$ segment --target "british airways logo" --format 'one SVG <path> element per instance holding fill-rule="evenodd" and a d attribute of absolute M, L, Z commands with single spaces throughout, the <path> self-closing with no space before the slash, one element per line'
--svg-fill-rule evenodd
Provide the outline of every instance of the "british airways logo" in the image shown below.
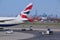
<path fill-rule="evenodd" d="M 29 5 L 27 5 L 25 9 L 21 12 L 20 16 L 23 18 L 27 18 L 27 17 L 30 12 L 30 10 L 31 10 L 33 5 L 32 4 L 31 2 Z"/>

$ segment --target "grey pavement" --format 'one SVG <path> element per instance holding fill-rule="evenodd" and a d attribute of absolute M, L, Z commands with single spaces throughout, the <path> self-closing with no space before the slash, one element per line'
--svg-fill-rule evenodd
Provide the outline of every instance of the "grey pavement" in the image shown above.
<path fill-rule="evenodd" d="M 25 33 L 19 32 L 15 32 L 12 34 L 6 34 L 6 32 L 0 32 L 0 40 L 17 40 L 22 39 L 26 39 L 34 37 L 34 35 L 32 34 Z"/>

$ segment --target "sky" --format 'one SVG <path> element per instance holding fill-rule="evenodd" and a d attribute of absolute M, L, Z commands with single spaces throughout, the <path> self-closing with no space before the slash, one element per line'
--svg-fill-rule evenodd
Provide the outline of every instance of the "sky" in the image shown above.
<path fill-rule="evenodd" d="M 39 16 L 40 15 L 41 15 L 45 13 L 48 15 L 53 15 L 54 16 L 58 15 L 59 18 L 60 16 L 60 0 L 0 0 L 0 17 L 4 17 L 2 16 L 6 17 L 10 16 L 14 17 L 18 15 L 19 13 L 20 15 L 20 13 L 29 3 L 33 3 L 33 7 L 29 15 L 30 16 L 34 16 L 35 14 Z M 36 13 L 36 11 L 37 11 L 37 12 Z"/>

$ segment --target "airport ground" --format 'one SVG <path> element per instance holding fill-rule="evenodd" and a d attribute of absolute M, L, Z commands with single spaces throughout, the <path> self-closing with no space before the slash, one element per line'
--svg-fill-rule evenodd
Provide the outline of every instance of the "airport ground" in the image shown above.
<path fill-rule="evenodd" d="M 28 27 L 32 26 L 32 28 L 35 28 L 40 29 L 38 28 L 42 29 L 46 29 L 48 28 L 55 29 L 60 29 L 60 22 L 56 23 L 46 22 L 46 23 L 34 22 L 33 23 L 29 23 L 21 24 L 17 26 L 16 24 L 16 26 L 12 26 L 12 28 L 30 28 Z M 11 28 L 11 27 L 10 26 L 10 28 Z"/>
<path fill-rule="evenodd" d="M 60 40 L 60 23 L 25 23 L 27 24 L 22 24 L 14 26 L 9 27 L 5 27 L 5 29 L 12 29 L 14 32 L 11 34 L 6 34 L 6 32 L 5 31 L 1 31 L 0 34 L 0 40 Z M 46 31 L 47 28 L 51 28 L 52 30 L 53 31 L 54 31 L 52 35 L 44 35 L 40 34 L 43 32 L 41 31 Z M 23 28 L 28 29 L 29 29 L 31 25 L 33 30 L 34 31 L 21 31 L 21 29 L 25 29 Z"/>
<path fill-rule="evenodd" d="M 1 31 L 0 34 L 0 40 L 60 40 L 60 32 L 54 32 L 53 34 L 49 35 L 42 35 L 41 32 L 43 32 L 39 30 L 27 31 L 14 30 L 14 32 L 10 34 L 7 34 L 5 31 Z"/>

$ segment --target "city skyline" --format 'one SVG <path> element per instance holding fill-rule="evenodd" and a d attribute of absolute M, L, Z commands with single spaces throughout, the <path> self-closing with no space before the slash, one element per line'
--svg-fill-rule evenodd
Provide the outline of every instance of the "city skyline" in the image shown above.
<path fill-rule="evenodd" d="M 59 18 L 60 16 L 60 1 L 58 0 L 0 0 L 0 16 L 10 16 L 14 17 L 20 13 L 25 7 L 27 5 L 32 2 L 33 3 L 33 7 L 31 11 L 29 16 L 32 16 L 36 14 L 35 12 L 37 9 L 37 15 L 41 15 L 45 13 L 48 15 L 53 15 L 54 16 L 58 15 Z"/>

